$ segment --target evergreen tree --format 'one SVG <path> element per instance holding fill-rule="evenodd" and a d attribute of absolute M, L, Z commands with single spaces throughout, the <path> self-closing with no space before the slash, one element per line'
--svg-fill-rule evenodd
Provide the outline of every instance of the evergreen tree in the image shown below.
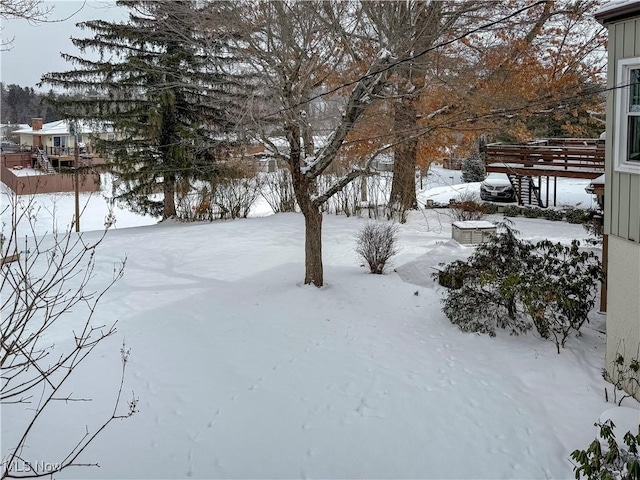
<path fill-rule="evenodd" d="M 478 150 L 474 148 L 470 156 L 462 161 L 461 170 L 462 168 L 462 181 L 466 183 L 483 181 L 486 177 L 486 172 L 484 163 Z"/>
<path fill-rule="evenodd" d="M 100 53 L 100 59 L 94 61 L 80 56 L 62 55 L 77 68 L 72 71 L 46 74 L 42 83 L 77 91 L 92 91 L 93 95 L 78 99 L 66 99 L 57 105 L 66 117 L 88 121 L 115 130 L 115 139 L 94 141 L 96 148 L 107 158 L 119 185 L 116 197 L 124 201 L 135 211 L 167 218 L 176 215 L 175 200 L 178 185 L 188 185 L 192 180 L 209 178 L 216 173 L 216 161 L 229 150 L 230 134 L 234 128 L 242 99 L 241 77 L 234 71 L 235 60 L 229 42 L 233 35 L 230 29 L 233 6 L 232 2 L 214 2 L 203 6 L 192 0 L 164 2 L 140 0 L 117 2 L 130 10 L 128 21 L 115 23 L 98 20 L 81 23 L 80 27 L 93 32 L 93 37 L 71 40 L 81 51 L 94 50 Z"/>

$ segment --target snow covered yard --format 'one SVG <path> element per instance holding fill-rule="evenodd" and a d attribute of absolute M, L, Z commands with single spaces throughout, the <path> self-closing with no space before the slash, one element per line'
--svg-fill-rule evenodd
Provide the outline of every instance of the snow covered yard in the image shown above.
<path fill-rule="evenodd" d="M 118 334 L 102 343 L 64 391 L 78 397 L 92 397 L 94 402 L 60 402 L 29 445 L 31 458 L 53 462 L 90 428 L 110 414 L 119 381 L 121 343 L 131 350 L 124 386 L 124 401 L 135 391 L 139 410 L 132 418 L 112 424 L 80 457 L 82 463 L 98 462 L 100 467 L 69 469 L 56 478 L 489 478 L 573 478 L 569 455 L 575 448 L 586 448 L 597 432 L 592 424 L 613 404 L 605 402 L 602 372 L 604 349 L 604 316 L 594 312 L 581 337 L 572 337 L 559 356 L 553 343 L 530 335 L 513 337 L 503 333 L 494 338 L 460 332 L 441 312 L 442 289 L 430 276 L 439 261 L 463 257 L 473 250 L 451 243 L 451 219 L 441 211 L 411 212 L 407 223 L 399 226 L 399 253 L 387 275 L 368 275 L 354 252 L 354 235 L 365 220 L 328 215 L 324 219 L 325 288 L 300 285 L 304 275 L 303 216 L 292 214 L 201 224 L 164 223 L 136 228 L 120 228 L 110 231 L 98 251 L 95 286 L 109 281 L 116 261 L 127 256 L 125 275 L 106 296 L 96 316 L 96 324 L 118 322 Z M 517 217 L 515 226 L 524 238 L 568 241 L 587 236 L 581 225 Z M 6 406 L 2 412 L 3 457 L 20 430 L 24 407 Z M 73 341 L 69 323 L 60 322 L 47 338 L 61 348 Z M 87 232 L 86 238 L 97 238 L 99 232 Z"/>

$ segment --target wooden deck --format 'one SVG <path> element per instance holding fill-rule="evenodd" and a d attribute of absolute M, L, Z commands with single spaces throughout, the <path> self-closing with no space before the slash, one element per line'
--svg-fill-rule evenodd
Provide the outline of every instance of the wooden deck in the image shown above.
<path fill-rule="evenodd" d="M 528 144 L 516 145 L 490 144 L 486 146 L 486 171 L 526 176 L 545 177 L 562 177 L 594 179 L 604 173 L 604 144 L 594 139 L 549 139 Z"/>

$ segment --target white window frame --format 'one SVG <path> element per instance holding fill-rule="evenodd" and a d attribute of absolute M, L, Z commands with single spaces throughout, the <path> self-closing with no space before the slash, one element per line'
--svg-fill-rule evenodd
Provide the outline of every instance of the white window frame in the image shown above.
<path fill-rule="evenodd" d="M 640 112 L 628 112 L 630 84 L 630 71 L 636 69 L 640 69 L 640 57 L 622 59 L 618 61 L 616 76 L 617 85 L 623 86 L 616 89 L 616 99 L 615 136 L 613 148 L 614 170 L 620 172 L 640 174 L 640 161 L 628 161 L 628 117 L 631 115 L 640 117 Z"/>

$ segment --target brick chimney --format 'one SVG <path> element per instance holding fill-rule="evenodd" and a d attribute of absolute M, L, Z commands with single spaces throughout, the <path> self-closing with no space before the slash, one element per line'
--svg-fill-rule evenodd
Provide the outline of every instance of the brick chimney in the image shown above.
<path fill-rule="evenodd" d="M 43 125 L 43 121 L 42 118 L 32 118 L 32 131 L 41 130 Z"/>

